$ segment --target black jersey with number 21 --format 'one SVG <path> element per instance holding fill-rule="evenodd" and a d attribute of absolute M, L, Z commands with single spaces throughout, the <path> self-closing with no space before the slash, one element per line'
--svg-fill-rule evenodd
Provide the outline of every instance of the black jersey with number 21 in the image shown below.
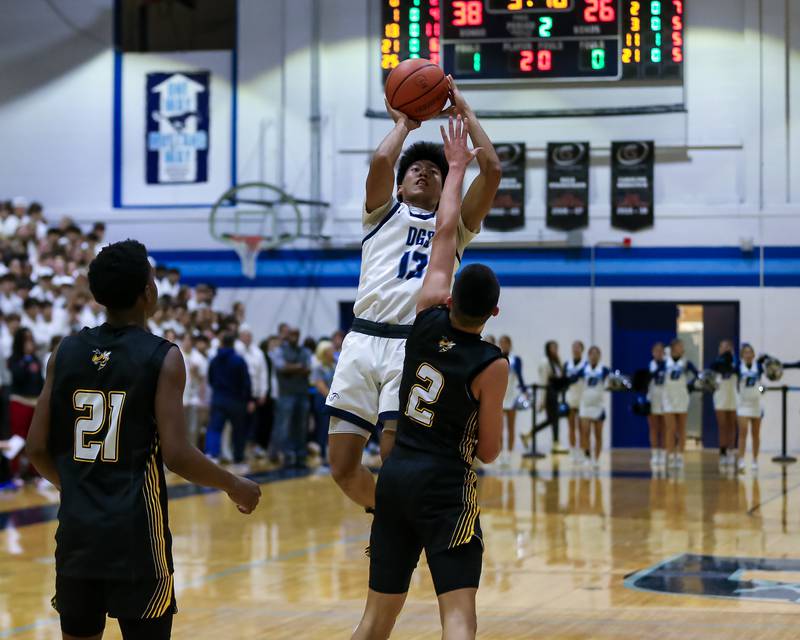
<path fill-rule="evenodd" d="M 155 398 L 159 375 L 166 353 L 175 345 L 136 326 L 114 328 L 106 324 L 64 339 L 56 354 L 51 401 L 50 451 L 56 463 L 62 487 L 58 529 L 56 535 L 56 568 L 59 575 L 77 578 L 127 580 L 162 578 L 172 574 L 171 535 L 168 527 L 166 487 L 155 417 Z"/>
<path fill-rule="evenodd" d="M 447 306 L 435 306 L 423 311 L 417 316 L 411 333 L 406 342 L 404 367 L 400 391 L 400 416 L 398 424 L 397 443 L 402 446 L 453 460 L 469 466 L 474 460 L 478 431 L 478 403 L 471 393 L 471 385 L 477 375 L 494 361 L 502 357 L 501 351 L 495 346 L 483 341 L 479 335 L 458 330 L 451 325 Z"/>

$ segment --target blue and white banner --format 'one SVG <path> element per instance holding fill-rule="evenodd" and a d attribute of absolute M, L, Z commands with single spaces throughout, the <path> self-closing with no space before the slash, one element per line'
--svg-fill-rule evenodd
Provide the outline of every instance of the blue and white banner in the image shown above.
<path fill-rule="evenodd" d="M 125 53 L 117 51 L 115 55 L 113 206 L 127 208 L 160 208 L 187 207 L 210 208 L 220 195 L 236 183 L 236 55 L 230 51 L 197 51 L 162 53 Z"/>
<path fill-rule="evenodd" d="M 204 183 L 208 181 L 208 167 L 210 124 L 210 71 L 192 72 L 155 72 L 146 74 L 146 184 L 158 184 Z"/>

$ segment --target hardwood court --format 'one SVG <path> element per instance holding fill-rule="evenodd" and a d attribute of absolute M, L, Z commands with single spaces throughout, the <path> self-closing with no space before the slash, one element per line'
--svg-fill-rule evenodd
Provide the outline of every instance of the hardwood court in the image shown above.
<path fill-rule="evenodd" d="M 487 470 L 479 485 L 486 550 L 479 602 L 479 637 L 490 639 L 533 638 L 797 638 L 800 586 L 800 548 L 800 467 L 789 467 L 785 473 L 764 456 L 758 476 L 720 477 L 713 453 L 691 452 L 682 478 L 651 479 L 645 451 L 625 451 L 606 459 L 598 478 L 584 475 L 565 460 L 556 465 L 549 459 L 538 462 L 535 469 Z M 312 475 L 264 483 L 262 504 L 256 514 L 246 519 L 218 492 L 177 496 L 187 488 L 171 487 L 170 518 L 173 531 L 178 605 L 173 637 L 193 639 L 347 639 L 361 612 L 366 588 L 369 517 L 343 498 L 328 476 Z M 54 508 L 24 509 L 53 502 L 28 490 L 1 498 L 0 533 L 0 638 L 23 640 L 60 638 L 57 619 L 49 604 L 53 586 Z M 435 598 L 423 557 L 393 639 L 439 638 Z M 115 623 L 109 623 L 106 638 L 120 637 Z M 676 594 L 640 590 L 655 587 Z"/>

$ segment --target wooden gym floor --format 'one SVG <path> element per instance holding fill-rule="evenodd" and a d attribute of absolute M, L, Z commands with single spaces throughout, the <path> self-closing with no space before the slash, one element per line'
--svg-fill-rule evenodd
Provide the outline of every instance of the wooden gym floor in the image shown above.
<path fill-rule="evenodd" d="M 480 482 L 481 517 L 486 543 L 483 578 L 479 595 L 479 637 L 488 639 L 547 638 L 748 638 L 797 638 L 800 588 L 800 464 L 783 469 L 762 456 L 760 473 L 721 477 L 714 452 L 689 452 L 685 472 L 678 478 L 651 478 L 645 451 L 624 451 L 605 458 L 598 477 L 586 476 L 565 459 L 537 461 L 535 469 L 517 462 L 511 469 L 488 468 Z M 281 478 L 273 472 L 259 475 L 264 482 L 262 505 L 252 517 L 240 516 L 223 495 L 176 484 L 170 488 L 170 519 L 173 534 L 178 605 L 173 637 L 193 639 L 347 639 L 360 616 L 367 585 L 369 517 L 343 498 L 328 475 Z M 0 496 L 0 637 L 21 640 L 61 638 L 56 616 L 48 604 L 53 590 L 54 498 L 29 489 Z M 393 639 L 439 638 L 436 602 L 423 557 Z M 116 624 L 110 620 L 105 638 L 120 638 Z"/>

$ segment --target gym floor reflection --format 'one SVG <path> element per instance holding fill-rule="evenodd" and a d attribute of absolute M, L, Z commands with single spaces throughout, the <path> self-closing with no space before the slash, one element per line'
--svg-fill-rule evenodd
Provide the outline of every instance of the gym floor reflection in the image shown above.
<path fill-rule="evenodd" d="M 479 484 L 486 549 L 479 601 L 479 638 L 795 638 L 800 590 L 799 508 L 800 468 L 775 466 L 764 455 L 759 475 L 720 476 L 714 452 L 689 452 L 685 471 L 679 477 L 651 478 L 646 451 L 625 450 L 604 457 L 599 475 L 586 475 L 565 460 L 544 459 L 534 465 L 517 461 L 512 469 L 486 468 Z M 253 517 L 242 517 L 219 493 L 201 493 L 174 484 L 170 489 L 170 522 L 173 533 L 179 611 L 174 624 L 174 638 L 263 638 L 310 639 L 347 638 L 359 619 L 366 590 L 369 517 L 344 498 L 327 475 L 288 478 L 265 472 L 262 505 Z M 49 604 L 53 586 L 54 497 L 26 490 L 0 498 L 0 638 L 60 638 L 57 619 Z M 409 639 L 440 637 L 434 592 L 423 557 L 413 580 L 408 603 L 392 638 Z M 110 622 L 105 638 L 120 638 L 115 623 Z"/>

